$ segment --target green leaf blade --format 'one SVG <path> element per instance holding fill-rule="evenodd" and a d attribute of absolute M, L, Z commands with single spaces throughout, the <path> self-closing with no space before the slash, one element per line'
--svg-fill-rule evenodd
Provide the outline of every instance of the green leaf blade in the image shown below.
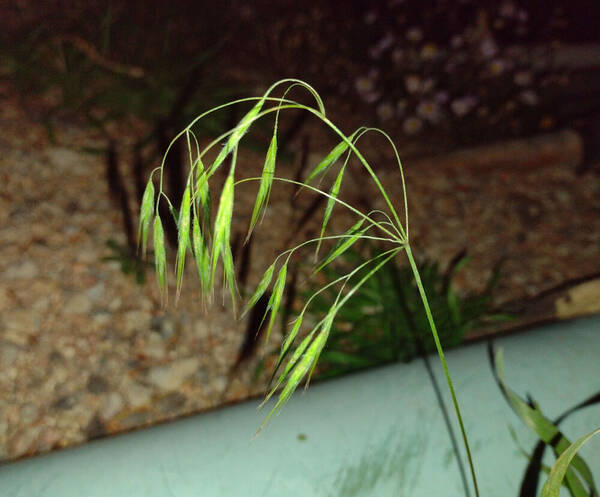
<path fill-rule="evenodd" d="M 248 130 L 253 121 L 260 112 L 265 101 L 265 97 L 263 97 L 253 107 L 240 121 L 230 136 L 225 146 L 221 150 L 217 156 L 211 167 L 209 175 L 212 175 L 224 161 L 231 152 L 236 149 L 241 139 Z"/>
<path fill-rule="evenodd" d="M 203 237 L 199 222 L 198 217 L 194 215 L 192 233 L 192 248 L 200 281 L 202 294 L 205 295 L 208 289 L 210 274 L 210 267 L 208 263 L 208 252 L 205 241 Z"/>
<path fill-rule="evenodd" d="M 291 372 L 288 376 L 287 383 L 281 392 L 275 405 L 271 410 L 262 424 L 261 429 L 273 415 L 277 414 L 289 399 L 308 372 L 313 369 L 318 359 L 319 355 L 325 344 L 328 336 L 328 332 L 324 328 L 315 338 L 309 346 L 304 348 L 305 352 L 298 354 L 300 357 L 296 362 Z M 312 333 L 304 340 L 308 345 L 308 339 L 312 337 Z M 297 350 L 294 355 L 297 355 L 298 349 Z"/>
<path fill-rule="evenodd" d="M 253 210 L 250 224 L 246 238 L 246 242 L 247 242 L 257 222 L 261 212 L 267 207 L 274 176 L 277 148 L 277 139 L 275 134 L 274 134 L 268 149 L 263 169 L 259 188 Z"/>
<path fill-rule="evenodd" d="M 561 455 L 551 469 L 550 474 L 541 491 L 540 497 L 558 497 L 563 480 L 567 474 L 570 465 L 583 445 L 596 435 L 600 434 L 600 428 L 581 437 L 568 447 Z"/>
<path fill-rule="evenodd" d="M 155 267 L 159 288 L 163 302 L 167 295 L 168 287 L 167 289 L 166 272 L 166 255 L 164 233 L 160 217 L 156 214 L 154 222 L 154 243 Z"/>
<path fill-rule="evenodd" d="M 232 254 L 230 245 L 227 242 L 222 248 L 222 252 L 224 275 L 224 280 L 226 285 L 229 289 L 232 301 L 233 311 L 235 316 L 236 312 L 236 290 L 235 273 Z"/>
<path fill-rule="evenodd" d="M 280 306 L 285 286 L 287 274 L 287 263 L 281 267 L 274 285 L 272 294 L 268 303 L 268 309 L 270 313 L 269 321 L 265 341 L 268 341 Z"/>
<path fill-rule="evenodd" d="M 323 237 L 330 218 L 339 193 L 343 176 L 345 169 L 345 165 L 339 171 L 335 181 L 330 190 L 328 199 L 325 210 L 320 234 L 320 238 L 317 244 L 315 251 L 315 257 L 317 259 Z"/>
<path fill-rule="evenodd" d="M 248 301 L 246 305 L 245 309 L 242 314 L 242 317 L 248 313 L 254 306 L 266 291 L 272 279 L 274 272 L 275 263 L 273 263 L 266 270 L 258 284 L 254 293 Z"/>
<path fill-rule="evenodd" d="M 339 257 L 344 253 L 366 232 L 368 228 L 360 229 L 364 223 L 365 219 L 361 218 L 358 222 L 353 225 L 343 236 L 333 249 L 330 252 L 324 261 L 314 270 L 313 274 L 314 274 L 320 271 L 326 266 Z"/>
<path fill-rule="evenodd" d="M 502 349 L 499 349 L 496 355 L 497 372 L 500 383 L 512 407 L 525 424 L 531 428 L 539 437 L 544 442 L 551 445 L 557 457 L 561 456 L 572 444 L 560 431 L 540 410 L 537 406 L 532 408 L 525 402 L 505 384 L 503 374 L 503 356 Z M 574 452 L 570 463 L 578 472 L 590 488 L 595 490 L 595 484 L 591 470 L 585 461 Z M 575 481 L 572 485 L 576 485 Z"/>
<path fill-rule="evenodd" d="M 196 166 L 196 170 L 195 193 L 194 197 L 196 201 L 197 208 L 202 210 L 203 219 L 202 224 L 202 228 L 205 229 L 210 226 L 211 212 L 211 203 L 210 190 L 208 184 L 208 178 L 204 169 L 204 165 L 199 157 Z"/>
<path fill-rule="evenodd" d="M 154 201 L 155 191 L 152 178 L 150 178 L 145 188 L 142 199 L 138 230 L 138 249 L 141 242 L 142 248 L 142 255 L 145 256 L 147 248 L 147 241 L 150 225 L 154 210 Z"/>
<path fill-rule="evenodd" d="M 191 205 L 190 188 L 191 185 L 188 180 L 182 199 L 177 223 L 178 233 L 178 243 L 176 259 L 176 273 L 177 289 L 176 300 L 178 300 L 180 295 L 182 284 L 186 254 L 189 243 L 190 227 L 190 209 Z"/>
<path fill-rule="evenodd" d="M 347 140 L 343 140 L 335 146 L 329 153 L 313 170 L 305 181 L 305 183 L 309 183 L 311 181 L 339 159 L 339 158 L 348 148 L 349 144 L 345 141 Z"/>
<path fill-rule="evenodd" d="M 213 289 L 217 263 L 224 246 L 229 244 L 232 214 L 233 210 L 234 196 L 234 182 L 235 154 L 231 169 L 223 187 L 221 194 L 213 231 L 214 235 L 211 253 L 211 274 L 210 278 L 209 289 Z"/>

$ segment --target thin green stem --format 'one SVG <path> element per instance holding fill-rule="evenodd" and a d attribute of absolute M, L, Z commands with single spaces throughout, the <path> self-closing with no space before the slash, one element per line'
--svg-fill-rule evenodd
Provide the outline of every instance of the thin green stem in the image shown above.
<path fill-rule="evenodd" d="M 439 338 L 425 291 L 420 276 L 417 266 L 411 251 L 410 245 L 406 244 L 405 248 L 407 257 L 415 278 L 415 281 L 420 294 L 436 347 L 444 372 L 456 413 L 466 451 L 476 497 L 479 497 L 479 491 L 471 452 L 460 409 L 443 350 Z"/>

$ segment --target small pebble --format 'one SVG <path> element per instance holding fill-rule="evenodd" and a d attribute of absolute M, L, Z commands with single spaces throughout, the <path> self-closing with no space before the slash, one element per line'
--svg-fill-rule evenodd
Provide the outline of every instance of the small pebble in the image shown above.
<path fill-rule="evenodd" d="M 36 421 L 39 416 L 39 408 L 35 405 L 31 403 L 27 403 L 21 407 L 20 412 L 20 422 L 26 425 L 32 424 Z"/>
<path fill-rule="evenodd" d="M 150 369 L 147 376 L 149 382 L 165 391 L 176 390 L 183 384 L 185 380 L 195 372 L 199 366 L 199 360 L 196 358 L 190 358 L 177 361 L 167 365 L 154 367 Z"/>
<path fill-rule="evenodd" d="M 39 267 L 35 262 L 31 261 L 25 261 L 19 264 L 11 265 L 4 273 L 4 277 L 7 279 L 33 279 L 37 277 L 39 273 Z"/>
<path fill-rule="evenodd" d="M 167 340 L 175 334 L 176 328 L 174 320 L 170 316 L 166 315 L 164 316 L 155 316 L 151 318 L 150 323 L 150 328 L 154 331 L 158 333 L 163 339 Z"/>
<path fill-rule="evenodd" d="M 90 393 L 97 394 L 106 392 L 109 388 L 109 384 L 107 380 L 103 377 L 97 374 L 93 374 L 89 376 L 87 384 L 87 389 Z"/>
<path fill-rule="evenodd" d="M 100 409 L 99 415 L 103 420 L 107 421 L 113 418 L 117 413 L 121 411 L 124 406 L 124 402 L 123 398 L 120 393 L 116 392 L 110 392 L 106 397 L 103 402 Z"/>
<path fill-rule="evenodd" d="M 67 396 L 60 397 L 53 405 L 54 408 L 60 410 L 69 410 L 73 408 L 76 404 L 77 400 L 75 396 L 69 395 L 65 395 Z"/>
<path fill-rule="evenodd" d="M 97 414 L 94 415 L 89 423 L 85 429 L 86 437 L 90 440 L 104 436 L 107 432 L 107 428 L 100 416 Z"/>
<path fill-rule="evenodd" d="M 153 405 L 163 413 L 168 414 L 180 410 L 185 405 L 187 401 L 187 397 L 183 394 L 179 392 L 172 392 L 157 400 L 157 402 Z"/>
<path fill-rule="evenodd" d="M 83 293 L 78 293 L 72 297 L 67 303 L 64 308 L 64 312 L 68 314 L 74 314 L 81 315 L 89 313 L 93 306 L 93 305 L 89 298 Z"/>
<path fill-rule="evenodd" d="M 147 405 L 149 404 L 152 396 L 152 390 L 149 388 L 137 382 L 129 380 L 126 380 L 121 386 L 121 390 L 125 399 L 132 407 L 136 408 Z"/>

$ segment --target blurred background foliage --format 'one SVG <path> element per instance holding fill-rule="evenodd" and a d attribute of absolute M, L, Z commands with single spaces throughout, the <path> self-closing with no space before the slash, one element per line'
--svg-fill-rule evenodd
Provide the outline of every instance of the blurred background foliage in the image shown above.
<path fill-rule="evenodd" d="M 565 56 L 564 47 L 598 42 L 596 23 L 600 9 L 594 1 L 549 3 L 538 0 L 479 1 L 475 0 L 406 0 L 296 3 L 290 0 L 271 1 L 178 2 L 97 0 L 83 3 L 19 0 L 5 5 L 0 40 L 4 74 L 10 74 L 24 95 L 41 94 L 53 97 L 52 112 L 77 112 L 97 127 L 130 114 L 150 122 L 179 118 L 186 122 L 200 111 L 242 93 L 255 92 L 276 79 L 293 76 L 309 81 L 327 98 L 332 98 L 347 122 L 359 111 L 407 140 L 433 135 L 437 148 L 446 149 L 470 143 L 532 134 L 559 127 L 598 112 L 600 107 L 599 62 L 581 52 Z M 212 133 L 228 124 L 209 121 Z"/>
<path fill-rule="evenodd" d="M 319 374 L 320 378 L 340 375 L 360 369 L 397 361 L 407 362 L 435 351 L 435 346 L 411 267 L 399 265 L 394 258 L 364 284 L 338 312 L 319 363 Z M 423 260 L 418 265 L 423 285 L 436 321 L 440 341 L 445 349 L 459 345 L 470 330 L 483 328 L 487 324 L 511 319 L 510 315 L 494 310 L 492 304 L 492 296 L 500 275 L 500 264 L 496 269 L 484 289 L 477 293 L 465 294 L 457 291 L 453 280 L 455 276 L 469 261 L 469 257 L 463 252 L 455 256 L 443 272 L 437 262 Z M 312 284 L 302 294 L 304 301 L 325 284 L 336 280 L 377 255 L 381 250 L 370 243 L 363 243 L 359 249 L 351 249 L 344 253 L 339 260 L 323 269 L 319 281 Z M 335 302 L 340 287 L 332 286 L 312 300 L 308 310 L 316 322 L 320 320 Z M 357 281 L 366 275 L 370 269 L 367 265 L 352 278 Z"/>

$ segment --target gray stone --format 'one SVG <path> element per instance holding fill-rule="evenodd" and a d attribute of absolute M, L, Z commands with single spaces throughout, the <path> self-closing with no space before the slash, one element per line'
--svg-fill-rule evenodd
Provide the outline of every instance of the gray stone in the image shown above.
<path fill-rule="evenodd" d="M 49 355 L 49 359 L 50 363 L 55 364 L 64 364 L 66 360 L 62 353 L 56 350 L 53 350 Z"/>
<path fill-rule="evenodd" d="M 109 388 L 109 384 L 107 380 L 102 376 L 95 374 L 91 374 L 88 379 L 87 385 L 87 389 L 90 393 L 97 394 L 106 392 Z"/>
<path fill-rule="evenodd" d="M 106 325 L 110 322 L 112 318 L 112 314 L 104 310 L 102 310 L 93 314 L 92 319 L 92 323 L 97 327 L 101 327 Z"/>
<path fill-rule="evenodd" d="M 4 368 L 13 365 L 16 360 L 23 350 L 24 349 L 9 341 L 0 341 L 0 364 Z"/>
<path fill-rule="evenodd" d="M 156 332 L 150 332 L 147 340 L 145 344 L 143 349 L 143 353 L 148 357 L 155 359 L 162 359 L 166 354 L 166 350 L 164 341 L 160 334 Z"/>
<path fill-rule="evenodd" d="M 105 290 L 105 286 L 103 282 L 100 282 L 95 285 L 87 289 L 85 293 L 90 300 L 96 302 L 100 300 L 104 296 Z"/>
<path fill-rule="evenodd" d="M 83 293 L 78 293 L 72 297 L 67 303 L 64 309 L 65 313 L 81 315 L 86 314 L 90 312 L 92 308 L 92 303 L 88 297 Z"/>
<path fill-rule="evenodd" d="M 134 381 L 126 380 L 121 386 L 121 390 L 128 404 L 135 408 L 145 406 L 149 404 L 152 397 L 152 389 Z"/>
<path fill-rule="evenodd" d="M 81 173 L 82 167 L 82 155 L 71 149 L 63 147 L 52 147 L 45 151 L 49 161 L 58 171 L 67 172 L 72 175 L 75 172 Z"/>
<path fill-rule="evenodd" d="M 18 264 L 9 266 L 5 271 L 4 274 L 7 279 L 32 279 L 36 278 L 39 274 L 39 267 L 35 262 L 31 261 L 24 261 Z"/>
<path fill-rule="evenodd" d="M 199 366 L 199 359 L 195 358 L 186 358 L 167 365 L 153 367 L 148 372 L 148 381 L 159 388 L 166 391 L 173 390 L 177 390 L 189 376 L 196 372 Z"/>
<path fill-rule="evenodd" d="M 120 420 L 119 425 L 120 423 L 121 428 L 127 429 L 128 428 L 137 428 L 146 423 L 150 421 L 151 417 L 151 412 L 148 410 L 138 410 L 132 412 Z"/>
<path fill-rule="evenodd" d="M 120 393 L 116 392 L 110 392 L 106 397 L 103 402 L 100 409 L 99 414 L 102 419 L 106 421 L 111 419 L 122 410 L 124 406 L 124 402 L 123 398 Z"/>
<path fill-rule="evenodd" d="M 170 414 L 174 412 L 180 411 L 187 401 L 187 397 L 183 394 L 179 392 L 171 392 L 158 400 L 155 405 L 160 411 L 166 414 Z"/>
<path fill-rule="evenodd" d="M 150 313 L 145 311 L 137 310 L 132 310 L 123 314 L 123 331 L 127 337 L 132 336 L 135 331 L 144 331 L 148 329 L 148 324 L 150 320 Z"/>
<path fill-rule="evenodd" d="M 36 421 L 39 416 L 39 408 L 35 405 L 31 403 L 27 403 L 20 407 L 20 422 L 26 425 L 30 425 Z"/>
<path fill-rule="evenodd" d="M 70 410 L 76 405 L 77 401 L 76 397 L 72 395 L 65 395 L 56 400 L 53 405 L 54 408 L 60 410 Z"/>
<path fill-rule="evenodd" d="M 163 316 L 155 316 L 151 318 L 150 323 L 150 328 L 154 331 L 158 333 L 164 340 L 168 340 L 175 334 L 176 330 L 176 324 L 174 319 L 168 315 Z"/>
<path fill-rule="evenodd" d="M 107 428 L 104 422 L 100 416 L 97 414 L 92 417 L 85 429 L 85 433 L 88 440 L 90 440 L 104 436 L 107 432 Z"/>

